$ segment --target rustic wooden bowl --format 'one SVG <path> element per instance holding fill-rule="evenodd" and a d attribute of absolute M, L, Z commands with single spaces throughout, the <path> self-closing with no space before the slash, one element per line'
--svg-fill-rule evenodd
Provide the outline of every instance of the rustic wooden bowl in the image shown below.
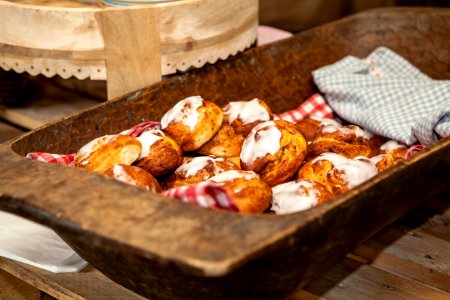
<path fill-rule="evenodd" d="M 144 120 L 158 120 L 167 109 L 186 96 L 198 95 L 221 104 L 228 101 L 260 97 L 266 100 L 276 113 L 296 107 L 299 101 L 315 92 L 310 71 L 349 55 L 365 56 L 378 46 L 387 46 L 410 60 L 423 71 L 435 79 L 450 79 L 450 9 L 404 9 L 374 10 L 303 32 L 290 39 L 252 50 L 225 61 L 169 79 L 124 97 L 42 127 L 0 147 L 0 205 L 2 209 L 24 216 L 52 227 L 83 257 L 115 281 L 147 297 L 166 299 L 279 299 L 289 294 L 294 288 L 305 284 L 321 271 L 335 263 L 344 255 L 383 227 L 450 185 L 450 138 L 445 139 L 414 157 L 380 174 L 364 184 L 326 204 L 308 211 L 282 216 L 267 215 L 253 216 L 212 211 L 167 199 L 83 170 L 27 160 L 23 157 L 29 151 L 46 151 L 56 153 L 72 152 L 88 141 L 100 135 L 117 132 Z"/>

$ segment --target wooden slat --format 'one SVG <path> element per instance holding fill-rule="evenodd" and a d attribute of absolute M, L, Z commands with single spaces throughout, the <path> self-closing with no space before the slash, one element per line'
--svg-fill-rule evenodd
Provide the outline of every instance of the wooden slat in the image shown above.
<path fill-rule="evenodd" d="M 24 106 L 12 107 L 0 107 L 0 116 L 12 123 L 28 129 L 34 129 L 47 123 L 61 118 L 70 114 L 75 113 L 98 104 L 99 102 L 63 89 L 47 84 L 39 85 L 39 90 L 29 99 L 24 99 Z"/>
<path fill-rule="evenodd" d="M 309 285 L 304 288 L 308 292 L 325 298 L 330 300 L 339 299 L 400 299 L 411 300 L 444 299 L 449 300 L 450 294 L 433 289 L 416 282 L 410 281 L 373 267 L 347 258 L 346 258 L 337 265 L 322 274 Z M 295 295 L 289 299 L 301 299 L 299 296 Z"/>
<path fill-rule="evenodd" d="M 326 300 L 326 298 L 316 295 L 310 292 L 303 289 L 300 289 L 300 290 L 293 292 L 292 295 L 285 299 L 286 300 Z"/>
<path fill-rule="evenodd" d="M 6 272 L 0 269 L 0 299 L 4 300 L 13 299 L 41 300 L 41 291 L 32 286 L 27 283 L 20 280 Z"/>
<path fill-rule="evenodd" d="M 129 290 L 113 282 L 97 270 L 89 266 L 80 272 L 76 273 L 53 273 L 30 266 L 12 261 L 4 258 L 0 258 L 0 268 L 52 296 L 59 299 L 128 299 L 132 300 L 137 299 L 145 299 Z"/>
<path fill-rule="evenodd" d="M 147 7 L 140 10 L 109 10 L 96 13 L 97 20 L 101 20 L 100 25 L 105 44 L 105 49 L 107 73 L 107 81 L 108 99 L 112 99 L 118 97 L 135 90 L 148 86 L 161 80 L 160 28 L 160 24 L 159 15 L 160 11 L 158 7 Z M 145 30 L 137 30 L 137 28 L 145 28 Z M 116 41 L 120 36 L 120 42 Z"/>
<path fill-rule="evenodd" d="M 16 137 L 25 132 L 24 130 L 20 129 L 5 123 L 0 120 L 0 143 L 2 143 L 6 141 Z"/>
<path fill-rule="evenodd" d="M 369 261 L 371 265 L 385 271 L 423 282 L 448 292 L 450 291 L 450 203 L 442 200 L 431 200 L 424 206 L 401 219 L 374 237 L 363 245 L 354 250 L 353 254 Z"/>

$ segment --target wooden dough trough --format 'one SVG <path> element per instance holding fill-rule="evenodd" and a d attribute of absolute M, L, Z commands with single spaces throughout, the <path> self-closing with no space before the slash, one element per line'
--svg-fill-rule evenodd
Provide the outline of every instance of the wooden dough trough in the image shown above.
<path fill-rule="evenodd" d="M 362 13 L 300 33 L 292 38 L 250 50 L 222 62 L 162 81 L 156 84 L 39 128 L 9 143 L 0 145 L 0 208 L 45 224 L 55 229 L 80 255 L 113 280 L 151 299 L 282 299 L 299 285 L 304 285 L 320 272 L 337 262 L 346 254 L 388 224 L 450 186 L 450 137 L 385 171 L 358 187 L 316 208 L 288 215 L 244 215 L 213 211 L 168 199 L 84 170 L 28 160 L 24 156 L 31 151 L 69 153 L 96 137 L 121 131 L 143 121 L 157 120 L 180 99 L 196 94 L 222 105 L 231 100 L 246 100 L 258 97 L 265 99 L 276 114 L 291 109 L 316 91 L 310 71 L 336 61 L 349 54 L 364 58 L 378 46 L 386 46 L 403 56 L 432 78 L 450 80 L 450 9 L 391 9 Z"/>

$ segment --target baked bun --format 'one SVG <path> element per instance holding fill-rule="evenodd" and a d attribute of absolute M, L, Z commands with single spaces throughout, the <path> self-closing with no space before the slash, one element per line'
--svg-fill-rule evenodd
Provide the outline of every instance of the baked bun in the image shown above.
<path fill-rule="evenodd" d="M 181 148 L 183 152 L 187 152 L 197 150 L 214 136 L 217 132 L 222 124 L 223 114 L 222 110 L 215 104 L 211 102 L 203 100 L 200 96 L 192 96 L 180 101 L 163 116 L 161 120 L 161 126 L 162 130 L 172 137 Z"/>
<path fill-rule="evenodd" d="M 250 170 L 259 174 L 261 179 L 272 186 L 289 181 L 301 165 L 306 156 L 307 150 L 307 143 L 303 135 L 297 127 L 292 123 L 282 120 L 266 121 L 255 126 L 245 140 L 240 154 L 241 166 L 242 170 Z"/>
<path fill-rule="evenodd" d="M 75 160 L 75 166 L 81 168 L 87 169 L 95 172 L 102 173 L 112 168 L 114 165 L 119 164 L 131 165 L 139 156 L 142 147 L 139 141 L 132 137 L 124 135 L 106 135 L 95 139 L 82 147 L 77 153 Z"/>
<path fill-rule="evenodd" d="M 272 197 L 272 191 L 268 184 L 261 180 L 257 174 L 252 171 L 230 170 L 210 178 L 209 181 L 219 184 L 224 187 L 232 198 L 241 213 L 250 213 L 254 214 L 263 213 L 270 205 Z"/>
<path fill-rule="evenodd" d="M 166 135 L 161 130 L 151 129 L 143 132 L 140 136 L 136 138 L 142 145 L 142 149 L 135 166 L 141 167 L 154 176 L 159 176 L 173 171 L 183 162 L 183 154 L 180 147 L 178 145 L 173 139 Z"/>
<path fill-rule="evenodd" d="M 322 184 L 335 196 L 343 193 L 369 179 L 378 173 L 378 171 L 374 164 L 368 160 L 354 159 L 350 159 L 340 154 L 328 152 L 310 160 L 301 167 L 297 175 L 297 179 L 306 179 L 316 181 Z"/>
<path fill-rule="evenodd" d="M 328 118 L 324 118 L 316 116 L 309 116 L 311 117 L 307 117 L 300 121 L 296 123 L 296 125 L 301 131 L 304 135 L 306 140 L 309 142 L 313 141 L 314 138 L 317 133 L 322 127 L 327 126 L 342 127 L 342 125 L 336 121 L 332 119 Z"/>
<path fill-rule="evenodd" d="M 205 155 L 210 155 L 225 158 L 239 157 L 239 156 L 244 138 L 242 135 L 236 133 L 233 127 L 227 124 L 222 123 L 222 126 L 214 137 L 199 149 L 195 152 Z"/>
<path fill-rule="evenodd" d="M 149 173 L 143 169 L 135 166 L 116 164 L 110 169 L 105 172 L 105 174 L 125 183 L 136 186 L 151 192 L 159 193 L 161 192 L 161 188 L 159 184 L 155 178 Z"/>
<path fill-rule="evenodd" d="M 272 200 L 271 211 L 273 211 L 277 214 L 283 214 L 296 212 L 306 210 L 319 205 L 333 197 L 333 195 L 329 192 L 325 186 L 318 182 L 304 179 L 298 179 L 296 180 L 281 184 L 273 187 L 272 189 L 273 195 Z"/>
<path fill-rule="evenodd" d="M 407 146 L 398 142 L 394 140 L 390 140 L 380 146 L 380 153 L 383 154 L 390 154 L 393 158 L 395 162 L 396 163 L 405 159 L 405 156 L 408 150 Z"/>
<path fill-rule="evenodd" d="M 370 139 L 373 139 L 373 134 L 366 130 L 354 125 L 350 125 L 338 127 L 330 125 L 328 125 L 321 128 L 317 133 L 309 148 L 311 158 L 327 152 L 337 153 L 345 156 L 349 158 L 353 158 L 359 156 L 363 156 L 368 157 L 372 156 L 373 151 L 371 147 Z"/>
<path fill-rule="evenodd" d="M 371 163 L 377 168 L 378 172 L 384 171 L 386 169 L 396 164 L 395 163 L 393 156 L 389 154 L 380 154 L 370 158 L 362 157 L 356 157 L 355 159 L 366 161 Z"/>
<path fill-rule="evenodd" d="M 218 132 L 213 138 L 200 148 L 196 152 L 206 155 L 213 155 L 219 157 L 229 158 L 234 157 L 239 157 L 244 139 L 256 124 L 273 119 L 273 115 L 266 103 L 262 100 L 256 98 L 250 101 L 242 101 L 230 102 L 222 108 L 224 115 L 222 125 Z"/>
<path fill-rule="evenodd" d="M 178 167 L 172 175 L 166 179 L 164 186 L 166 188 L 170 188 L 178 186 L 188 185 L 197 183 L 208 180 L 210 178 L 228 170 L 238 170 L 239 168 L 229 160 L 223 158 L 219 158 L 208 156 L 201 156 L 199 157 L 185 157 L 182 164 Z"/>

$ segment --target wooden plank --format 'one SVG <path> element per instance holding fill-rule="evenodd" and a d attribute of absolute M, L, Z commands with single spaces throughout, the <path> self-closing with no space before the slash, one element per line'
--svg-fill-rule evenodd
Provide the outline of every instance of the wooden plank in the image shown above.
<path fill-rule="evenodd" d="M 413 262 L 407 259 L 381 251 L 378 250 L 365 245 L 362 245 L 355 249 L 354 253 L 371 261 L 370 266 L 405 278 L 408 280 L 415 280 L 430 286 L 432 286 L 444 291 L 449 292 L 448 287 L 449 278 L 444 274 L 437 272 L 418 263 Z"/>
<path fill-rule="evenodd" d="M 3 122 L 0 119 L 0 143 L 2 143 L 6 141 L 16 137 L 25 132 L 25 131 L 16 127 L 15 127 Z"/>
<path fill-rule="evenodd" d="M 125 288 L 115 283 L 101 273 L 97 270 L 90 266 L 77 273 L 54 273 L 6 259 L 0 257 L 0 268 L 9 273 L 39 289 L 56 298 L 61 299 L 128 299 L 132 300 L 137 299 L 144 299 L 144 298 Z"/>
<path fill-rule="evenodd" d="M 99 102 L 60 88 L 47 84 L 43 84 L 39 86 L 39 91 L 35 93 L 31 99 L 27 99 L 28 104 L 16 107 L 0 107 L 0 116 L 12 123 L 28 129 L 34 129 L 47 123 L 61 118 L 66 116 L 97 105 Z"/>
<path fill-rule="evenodd" d="M 410 281 L 373 267 L 347 258 L 345 258 L 335 266 L 322 274 L 304 289 L 312 294 L 320 296 L 330 300 L 339 299 L 400 299 L 411 300 L 444 299 L 449 300 L 450 294 L 433 289 L 416 282 Z M 290 299 L 301 299 L 295 296 Z"/>
<path fill-rule="evenodd" d="M 39 290 L 25 282 L 17 278 L 2 270 L 0 270 L 0 299 L 8 300 L 9 299 L 18 299 L 37 300 L 41 300 L 41 294 L 40 290 Z"/>
<path fill-rule="evenodd" d="M 441 289 L 445 291 L 450 291 L 450 262 L 448 258 L 450 253 L 450 203 L 439 199 L 434 199 L 425 205 L 409 214 L 375 236 L 363 245 L 354 250 L 353 254 L 369 261 L 371 265 L 380 269 L 409 278 L 411 278 Z"/>
<path fill-rule="evenodd" d="M 141 88 L 148 86 L 161 80 L 160 30 L 159 17 L 159 8 L 154 6 L 141 9 L 142 10 L 108 10 L 96 14 L 96 18 L 100 20 L 100 25 L 105 44 L 108 99 L 112 99 Z M 116 42 L 119 37 L 121 42 Z"/>
<path fill-rule="evenodd" d="M 326 300 L 326 298 L 316 295 L 303 289 L 299 289 L 286 298 L 285 300 Z"/>

